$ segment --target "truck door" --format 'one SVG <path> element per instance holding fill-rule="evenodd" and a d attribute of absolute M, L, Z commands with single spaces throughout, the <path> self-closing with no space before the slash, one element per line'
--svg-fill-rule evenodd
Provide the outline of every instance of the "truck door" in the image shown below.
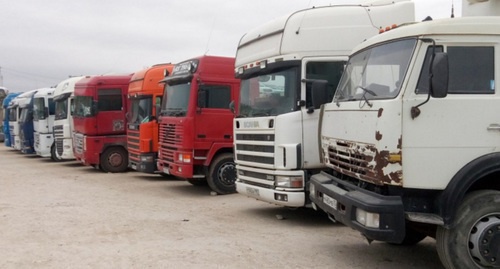
<path fill-rule="evenodd" d="M 122 90 L 119 88 L 100 88 L 97 93 L 98 97 L 97 106 L 97 120 L 98 124 L 97 125 L 98 133 L 105 135 L 106 134 L 120 134 L 124 132 L 125 128 L 125 112 L 126 107 L 122 96 Z"/>
<path fill-rule="evenodd" d="M 403 103 L 403 163 L 405 174 L 405 187 L 436 189 L 444 189 L 448 181 L 443 179 L 450 179 L 462 167 L 472 159 L 491 152 L 498 151 L 500 144 L 500 108 L 498 104 L 500 96 L 496 90 L 495 69 L 495 46 L 488 44 L 480 44 L 476 42 L 472 44 L 461 43 L 456 45 L 440 46 L 435 50 L 445 51 L 448 55 L 449 67 L 448 93 L 445 98 L 432 98 L 426 103 L 420 106 L 420 114 L 412 119 L 410 111 L 413 107 L 423 103 L 428 98 L 428 80 L 429 68 L 427 63 L 433 50 L 425 47 L 419 50 L 419 55 L 415 64 L 420 67 L 419 62 L 424 62 L 421 68 L 415 68 L 409 79 Z"/>
<path fill-rule="evenodd" d="M 208 83 L 199 85 L 197 95 L 197 104 L 196 113 L 194 121 L 195 135 L 195 144 L 198 144 L 198 148 L 202 148 L 207 149 L 211 146 L 212 142 L 225 143 L 232 143 L 233 123 L 233 119 L 234 115 L 230 109 L 229 106 L 232 100 L 235 100 L 236 96 L 232 96 L 231 84 L 227 83 Z"/>
<path fill-rule="evenodd" d="M 312 107 L 311 92 L 311 82 L 302 83 L 301 100 L 305 100 L 305 106 L 301 108 L 303 129 L 303 141 L 304 149 L 302 159 L 310 162 L 304 164 L 304 168 L 316 168 L 314 167 L 308 166 L 308 163 L 315 164 L 319 164 L 320 162 L 318 148 L 318 137 L 319 109 L 313 110 L 312 114 L 309 108 Z M 331 101 L 341 77 L 347 58 L 348 57 L 337 57 L 335 58 L 309 59 L 304 61 L 302 68 L 303 77 L 309 80 L 328 80 L 328 85 L 327 89 L 328 91 L 329 101 Z"/>

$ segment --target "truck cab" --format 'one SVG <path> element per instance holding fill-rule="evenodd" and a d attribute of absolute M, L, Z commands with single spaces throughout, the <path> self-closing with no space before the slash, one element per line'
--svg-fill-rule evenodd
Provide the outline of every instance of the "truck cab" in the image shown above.
<path fill-rule="evenodd" d="M 308 183 L 311 175 L 327 168 L 319 158 L 318 138 L 317 134 L 321 102 L 331 101 L 343 72 L 348 56 L 353 48 L 366 39 L 379 33 L 379 29 L 391 25 L 414 21 L 414 4 L 410 1 L 393 1 L 389 3 L 379 2 L 372 4 L 335 5 L 301 10 L 262 25 L 250 31 L 242 37 L 237 49 L 235 70 L 237 78 L 241 78 L 240 111 L 234 122 L 235 148 L 235 158 L 237 173 L 236 189 L 239 193 L 265 202 L 288 207 L 299 207 L 310 206 L 308 195 Z M 325 85 L 319 95 L 312 95 L 312 88 L 318 84 Z M 313 105 L 313 99 L 323 100 Z"/>
<path fill-rule="evenodd" d="M 18 109 L 19 115 L 17 121 L 19 128 L 19 143 L 16 142 L 15 148 L 26 154 L 30 154 L 34 153 L 34 141 L 33 118 L 33 102 L 34 96 L 38 90 L 32 90 L 27 92 L 26 92 L 17 97 L 18 99 Z"/>
<path fill-rule="evenodd" d="M 147 173 L 154 173 L 158 171 L 156 163 L 157 163 L 159 135 L 159 126 L 158 119 L 164 91 L 164 83 L 159 82 L 167 75 L 172 72 L 173 64 L 158 64 L 146 69 L 136 72 L 130 81 L 128 95 L 131 105 L 128 115 L 127 132 L 127 144 L 129 155 L 129 167 L 137 171 Z"/>
<path fill-rule="evenodd" d="M 500 268 L 500 103 L 499 80 L 500 60 L 497 56 L 500 49 L 500 17 L 465 17 L 421 22 L 393 29 L 370 39 L 356 47 L 350 57 L 333 101 L 324 105 L 321 111 L 320 138 L 321 158 L 331 170 L 311 176 L 310 197 L 315 207 L 327 212 L 331 218 L 359 231 L 370 241 L 375 240 L 405 245 L 416 244 L 427 236 L 434 237 L 440 259 L 446 268 Z"/>
<path fill-rule="evenodd" d="M 75 108 L 73 116 L 74 126 L 73 148 L 75 158 L 83 164 L 99 168 L 105 172 L 125 172 L 128 167 L 128 159 L 126 131 L 126 115 L 129 106 L 127 97 L 128 87 L 132 75 L 105 75 L 101 76 L 88 76 L 78 81 L 75 85 L 74 93 L 75 97 L 74 104 Z"/>
<path fill-rule="evenodd" d="M 183 179 L 195 185 L 208 183 L 212 190 L 220 194 L 231 193 L 235 191 L 235 175 L 233 151 L 233 136 L 232 123 L 239 104 L 239 80 L 234 78 L 234 58 L 205 55 L 182 62 L 175 65 L 171 74 L 162 81 L 166 83 L 160 118 L 160 140 L 159 145 L 158 168 L 160 172 Z"/>
<path fill-rule="evenodd" d="M 33 103 L 33 117 L 34 139 L 34 149 L 37 155 L 44 157 L 56 158 L 52 154 L 51 149 L 54 145 L 53 128 L 55 113 L 55 105 L 53 100 L 54 88 L 39 89 L 34 96 Z"/>
<path fill-rule="evenodd" d="M 1 119 L 0 126 L 0 142 L 4 142 L 5 140 L 5 135 L 3 125 L 4 127 L 5 112 L 2 105 L 2 107 L 0 110 L 0 121 Z M 3 104 L 3 102 L 7 96 L 8 91 L 7 90 L 5 87 L 0 87 L 0 103 Z"/>
<path fill-rule="evenodd" d="M 4 111 L 2 120 L 3 126 L 4 142 L 5 146 L 10 147 L 12 146 L 12 141 L 10 128 L 9 121 L 9 117 L 11 112 L 11 108 L 9 106 L 13 99 L 17 97 L 21 93 L 8 93 L 4 100 L 3 101 L 2 105 L 3 111 Z"/>
<path fill-rule="evenodd" d="M 84 77 L 80 76 L 78 77 L 72 77 L 62 81 L 57 85 L 54 91 L 55 112 L 53 132 L 54 130 L 54 144 L 51 150 L 51 155 L 56 155 L 53 158 L 54 161 L 63 160 L 71 160 L 75 159 L 73 152 L 73 124 L 74 102 L 74 91 L 76 83 Z"/>

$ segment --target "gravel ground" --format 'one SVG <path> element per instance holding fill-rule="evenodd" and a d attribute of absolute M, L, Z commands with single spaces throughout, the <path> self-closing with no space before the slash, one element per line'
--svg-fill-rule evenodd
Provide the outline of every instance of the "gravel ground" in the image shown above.
<path fill-rule="evenodd" d="M 427 239 L 414 247 L 399 247 L 375 241 L 370 245 L 355 231 L 342 225 L 333 223 L 322 214 L 309 209 L 292 210 L 264 203 L 236 194 L 221 196 L 212 196 L 208 187 L 193 186 L 185 181 L 134 172 L 118 174 L 104 173 L 73 161 L 57 163 L 37 156 L 25 155 L 0 144 L 0 268 L 356 268 L 385 269 L 416 268 L 442 268 L 435 250 L 435 240 Z"/>

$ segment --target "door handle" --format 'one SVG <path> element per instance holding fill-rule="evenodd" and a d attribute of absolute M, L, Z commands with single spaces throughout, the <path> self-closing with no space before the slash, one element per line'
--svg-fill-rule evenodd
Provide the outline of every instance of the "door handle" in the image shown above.
<path fill-rule="evenodd" d="M 500 131 L 500 124 L 490 124 L 487 128 L 488 131 Z"/>

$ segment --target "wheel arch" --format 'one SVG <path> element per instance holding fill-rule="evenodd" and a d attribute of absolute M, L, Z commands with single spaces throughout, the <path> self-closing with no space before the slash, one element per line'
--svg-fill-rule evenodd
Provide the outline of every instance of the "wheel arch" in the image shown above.
<path fill-rule="evenodd" d="M 226 144 L 214 144 L 210 149 L 207 155 L 207 157 L 204 163 L 204 165 L 205 169 L 209 169 L 212 163 L 213 159 L 217 157 L 219 155 L 225 153 L 229 153 L 234 154 L 233 146 L 231 143 L 230 145 Z"/>
<path fill-rule="evenodd" d="M 480 157 L 470 162 L 456 173 L 445 189 L 440 195 L 437 201 L 440 214 L 443 217 L 444 225 L 449 228 L 456 216 L 458 206 L 465 197 L 467 193 L 477 190 L 486 190 L 491 189 L 500 191 L 500 153 L 492 153 Z"/>

